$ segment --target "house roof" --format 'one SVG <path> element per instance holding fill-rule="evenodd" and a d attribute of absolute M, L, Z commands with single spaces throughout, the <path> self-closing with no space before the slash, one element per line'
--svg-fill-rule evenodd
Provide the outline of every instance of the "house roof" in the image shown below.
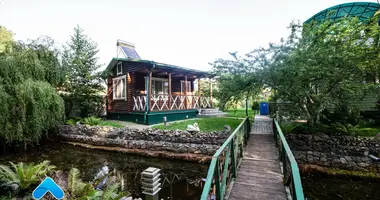
<path fill-rule="evenodd" d="M 321 22 L 330 19 L 330 20 L 334 20 L 345 17 L 357 17 L 362 21 L 366 20 L 372 17 L 375 13 L 380 8 L 380 4 L 379 3 L 369 2 L 353 2 L 351 3 L 346 3 L 333 6 L 323 10 L 314 15 L 304 22 L 304 23 L 308 23 L 314 21 Z"/>
<path fill-rule="evenodd" d="M 154 67 L 153 72 L 156 73 L 164 73 L 166 72 L 171 73 L 174 75 L 184 75 L 193 76 L 197 78 L 200 78 L 211 77 L 210 73 L 204 71 L 186 68 L 174 65 L 167 64 L 153 61 L 147 60 L 128 58 L 113 58 L 108 65 L 106 69 L 107 70 L 113 70 L 113 69 L 119 61 L 126 62 L 132 64 L 138 64 L 131 66 L 131 67 L 130 71 L 139 72 L 147 72 Z"/>

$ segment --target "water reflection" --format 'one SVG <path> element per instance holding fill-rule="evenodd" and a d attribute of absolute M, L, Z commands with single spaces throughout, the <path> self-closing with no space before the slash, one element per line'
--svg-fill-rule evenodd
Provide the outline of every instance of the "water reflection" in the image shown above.
<path fill-rule="evenodd" d="M 102 167 L 107 163 L 111 171 L 115 170 L 117 175 L 123 178 L 125 190 L 131 192 L 134 197 L 142 197 L 142 192 L 140 179 L 142 171 L 149 167 L 155 167 L 161 169 L 163 187 L 159 194 L 160 198 L 174 200 L 182 200 L 186 199 L 191 200 L 199 199 L 202 189 L 202 178 L 206 177 L 208 165 L 156 158 L 152 158 L 105 151 L 91 150 L 64 144 L 57 143 L 52 145 L 47 145 L 41 146 L 25 154 L 15 154 L 6 156 L 0 158 L 0 163 L 6 163 L 7 161 L 18 162 L 32 162 L 37 163 L 46 160 L 50 160 L 52 164 L 61 170 L 67 171 L 74 167 L 78 168 L 81 173 L 81 178 L 85 181 L 92 181 Z"/>
<path fill-rule="evenodd" d="M 310 173 L 302 174 L 302 183 L 305 196 L 308 200 L 336 200 L 340 199 L 345 200 L 367 200 L 365 199 L 371 200 L 380 199 L 380 180 L 370 179 L 366 179 L 349 177 L 335 176 L 337 177 L 316 174 Z"/>

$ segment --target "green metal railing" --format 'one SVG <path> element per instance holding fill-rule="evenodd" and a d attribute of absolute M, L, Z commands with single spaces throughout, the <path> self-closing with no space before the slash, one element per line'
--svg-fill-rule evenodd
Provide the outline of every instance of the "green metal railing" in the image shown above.
<path fill-rule="evenodd" d="M 230 185 L 235 179 L 237 174 L 237 166 L 241 158 L 242 160 L 244 147 L 247 143 L 251 126 L 248 116 L 235 130 L 226 140 L 213 156 L 209 168 L 208 173 L 201 197 L 201 200 L 206 200 L 210 199 L 210 195 L 215 194 L 217 200 L 221 200 L 224 199 L 227 189 Z"/>
<path fill-rule="evenodd" d="M 273 119 L 273 126 L 274 138 L 279 151 L 280 161 L 282 161 L 282 169 L 284 176 L 284 185 L 289 187 L 292 198 L 292 199 L 297 200 L 304 200 L 304 196 L 301 181 L 299 170 L 297 163 L 287 142 L 283 133 L 282 132 L 277 120 Z"/>

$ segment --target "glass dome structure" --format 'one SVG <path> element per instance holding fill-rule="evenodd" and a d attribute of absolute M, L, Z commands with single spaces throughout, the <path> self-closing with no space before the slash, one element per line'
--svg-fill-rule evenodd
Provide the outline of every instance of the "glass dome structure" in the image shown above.
<path fill-rule="evenodd" d="M 336 20 L 340 18 L 346 17 L 348 16 L 357 17 L 362 21 L 363 21 L 370 18 L 374 15 L 376 11 L 380 9 L 380 5 L 379 3 L 369 2 L 354 2 L 350 3 L 346 3 L 337 5 L 326 9 L 321 11 L 314 15 L 304 22 L 304 23 L 308 23 L 314 21 L 320 22 L 323 21 L 330 19 L 331 20 Z"/>

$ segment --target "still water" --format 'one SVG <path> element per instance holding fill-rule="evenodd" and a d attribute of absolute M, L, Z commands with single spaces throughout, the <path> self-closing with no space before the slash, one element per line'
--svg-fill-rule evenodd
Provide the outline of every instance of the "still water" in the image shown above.
<path fill-rule="evenodd" d="M 305 197 L 309 200 L 380 200 L 380 180 L 370 179 L 357 178 L 355 177 L 331 176 L 312 174 L 302 174 L 302 183 Z"/>
<path fill-rule="evenodd" d="M 202 190 L 202 179 L 207 176 L 208 165 L 157 158 L 146 157 L 106 151 L 92 150 L 56 142 L 55 144 L 43 145 L 28 152 L 23 154 L 14 154 L 0 157 L 0 163 L 5 163 L 9 161 L 16 162 L 31 162 L 38 163 L 44 160 L 50 160 L 52 165 L 54 165 L 61 170 L 68 171 L 74 167 L 80 169 L 82 181 L 91 181 L 102 167 L 104 162 L 107 161 L 111 167 L 116 169 L 123 174 L 127 191 L 132 193 L 133 197 L 143 197 L 141 188 L 140 177 L 142 171 L 149 167 L 155 167 L 161 169 L 163 187 L 159 194 L 159 199 L 172 200 L 199 200 Z"/>

